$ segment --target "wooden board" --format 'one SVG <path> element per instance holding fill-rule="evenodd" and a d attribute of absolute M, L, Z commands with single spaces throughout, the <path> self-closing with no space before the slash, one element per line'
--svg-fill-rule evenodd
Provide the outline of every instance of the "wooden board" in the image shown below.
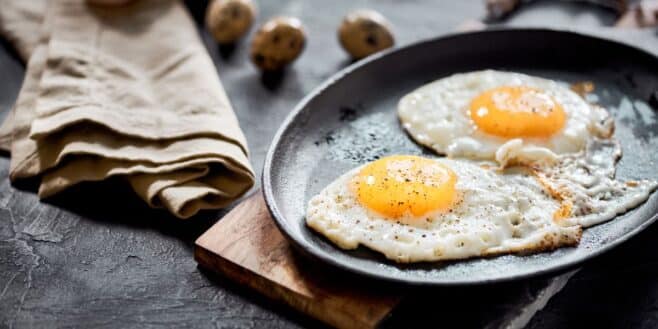
<path fill-rule="evenodd" d="M 281 234 L 270 216 L 260 190 L 235 208 L 196 240 L 195 258 L 200 265 L 248 286 L 273 299 L 285 303 L 306 314 L 330 325 L 340 328 L 374 328 L 388 315 L 401 299 L 395 291 L 360 282 L 355 278 L 328 272 L 326 267 L 307 261 L 294 253 L 289 243 Z"/>

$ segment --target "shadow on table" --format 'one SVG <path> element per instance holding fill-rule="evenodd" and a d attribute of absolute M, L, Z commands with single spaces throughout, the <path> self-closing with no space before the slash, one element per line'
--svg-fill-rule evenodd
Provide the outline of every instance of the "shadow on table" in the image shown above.
<path fill-rule="evenodd" d="M 131 190 L 128 184 L 119 177 L 114 177 L 105 181 L 89 183 L 82 183 L 42 201 L 75 214 L 88 220 L 100 223 L 119 225 L 136 229 L 149 229 L 156 230 L 166 235 L 176 237 L 184 241 L 189 245 L 229 210 L 215 210 L 203 211 L 191 218 L 185 220 L 177 218 L 164 209 L 155 209 L 151 208 Z M 38 188 L 38 179 L 29 179 L 18 182 L 15 187 L 34 194 Z"/>
<path fill-rule="evenodd" d="M 302 327 L 309 328 L 329 328 L 329 327 L 314 319 L 299 313 L 287 306 L 280 303 L 274 302 L 263 295 L 245 286 L 239 284 L 221 275 L 201 267 L 197 267 L 201 273 L 209 282 L 226 290 L 247 299 L 248 301 L 278 314 L 282 316 L 287 320 L 293 322 Z"/>
<path fill-rule="evenodd" d="M 656 238 L 658 234 L 658 225 L 654 224 L 647 229 L 615 249 L 591 262 L 572 278 L 562 291 L 535 317 L 528 327 L 533 329 L 560 328 L 658 328 L 658 279 L 658 256 Z"/>

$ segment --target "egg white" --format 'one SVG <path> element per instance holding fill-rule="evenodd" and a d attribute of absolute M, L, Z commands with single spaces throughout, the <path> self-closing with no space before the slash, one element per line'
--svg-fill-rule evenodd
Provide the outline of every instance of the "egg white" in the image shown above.
<path fill-rule="evenodd" d="M 338 178 L 309 201 L 306 217 L 307 225 L 344 249 L 353 249 L 362 245 L 379 252 L 396 262 L 410 262 L 448 260 L 509 253 L 529 253 L 576 245 L 580 240 L 582 228 L 605 222 L 643 203 L 658 186 L 657 181 L 643 180 L 623 182 L 615 179 L 615 165 L 621 154 L 619 144 L 609 140 L 592 140 L 582 152 L 560 156 L 557 161 L 549 163 L 536 163 L 530 167 L 517 166 L 501 169 L 492 162 L 477 162 L 461 159 L 435 159 L 454 171 L 457 176 L 456 189 L 460 199 L 449 211 L 425 216 L 421 218 L 388 219 L 364 207 L 359 202 L 349 183 L 357 175 L 362 166 L 353 169 Z M 560 219 L 554 219 L 553 215 L 566 200 L 572 203 L 570 215 Z"/>
<path fill-rule="evenodd" d="M 614 129 L 614 122 L 605 109 L 588 103 L 565 84 L 550 80 L 517 73 L 487 70 L 457 74 L 429 83 L 402 97 L 398 104 L 398 115 L 403 127 L 415 141 L 449 157 L 496 160 L 502 165 L 512 162 L 528 162 L 540 160 L 555 160 L 559 154 L 573 153 L 583 150 L 589 141 L 595 137 L 610 137 Z M 471 100 L 487 90 L 502 86 L 525 86 L 540 89 L 560 103 L 567 117 L 563 128 L 548 138 L 518 138 L 508 139 L 485 133 L 477 128 L 470 118 L 468 111 Z"/>
<path fill-rule="evenodd" d="M 387 219 L 361 205 L 355 194 L 349 187 L 349 183 L 362 167 L 355 168 L 337 179 L 310 200 L 307 210 L 306 221 L 307 225 L 344 249 L 355 249 L 361 244 L 382 253 L 388 258 L 398 262 L 411 262 L 456 259 L 504 253 L 537 251 L 577 244 L 582 231 L 578 225 L 562 226 L 553 221 L 551 215 L 560 204 L 545 193 L 542 187 L 525 169 L 502 175 L 469 162 L 446 159 L 437 159 L 454 171 L 458 177 L 456 185 L 460 200 L 448 211 L 410 220 L 399 221 Z"/>
<path fill-rule="evenodd" d="M 562 199 L 570 201 L 573 205 L 572 215 L 560 221 L 560 225 L 579 225 L 586 228 L 615 218 L 619 214 L 636 207 L 645 201 L 658 186 L 658 182 L 650 180 L 619 181 L 615 179 L 616 164 L 622 154 L 620 144 L 613 140 L 600 140 L 596 139 L 589 142 L 586 149 L 580 152 L 561 156 L 556 163 L 534 163 L 533 169 L 540 179 L 547 184 L 546 189 L 558 192 Z"/>

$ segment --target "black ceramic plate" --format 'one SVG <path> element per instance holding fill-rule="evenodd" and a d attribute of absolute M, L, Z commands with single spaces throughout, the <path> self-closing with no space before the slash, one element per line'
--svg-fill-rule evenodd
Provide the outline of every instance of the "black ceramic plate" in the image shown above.
<path fill-rule="evenodd" d="M 373 56 L 338 73 L 309 95 L 294 109 L 275 136 L 264 165 L 263 186 L 266 202 L 279 227 L 290 240 L 305 253 L 344 269 L 373 277 L 414 284 L 453 285 L 505 281 L 564 270 L 615 247 L 655 221 L 658 208 L 658 192 L 654 194 L 645 204 L 609 222 L 587 229 L 577 247 L 524 256 L 510 255 L 464 261 L 398 265 L 365 248 L 349 251 L 341 250 L 305 226 L 304 215 L 307 201 L 325 186 L 350 168 L 388 154 L 433 154 L 414 144 L 401 128 L 396 115 L 396 105 L 399 98 L 422 84 L 456 73 L 485 69 L 511 70 L 567 82 L 589 80 L 595 83 L 598 102 L 609 109 L 616 118 L 616 137 L 622 143 L 624 155 L 618 166 L 617 177 L 623 179 L 658 178 L 658 117 L 655 106 L 658 88 L 658 58 L 635 48 L 607 40 L 569 32 L 538 29 L 498 30 L 452 35 L 419 43 Z"/>

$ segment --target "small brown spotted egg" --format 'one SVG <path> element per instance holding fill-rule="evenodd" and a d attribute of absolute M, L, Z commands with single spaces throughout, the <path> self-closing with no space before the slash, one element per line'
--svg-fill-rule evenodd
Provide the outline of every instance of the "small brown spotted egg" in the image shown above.
<path fill-rule="evenodd" d="M 255 65 L 261 69 L 267 71 L 274 71 L 282 69 L 287 65 L 291 63 L 300 55 L 304 48 L 305 44 L 305 33 L 300 20 L 292 17 L 277 17 L 268 21 L 259 28 L 252 41 L 251 48 L 251 58 Z"/>
<path fill-rule="evenodd" d="M 376 11 L 368 10 L 358 10 L 345 16 L 339 28 L 338 34 L 339 40 L 343 48 L 355 59 L 360 59 L 382 50 L 394 46 L 394 38 L 391 32 L 390 25 L 384 17 Z"/>
<path fill-rule="evenodd" d="M 208 29 L 217 42 L 224 44 L 234 43 L 241 37 L 246 34 L 253 22 L 256 12 L 255 7 L 251 0 L 213 0 L 209 5 L 206 12 L 206 25 Z"/>

